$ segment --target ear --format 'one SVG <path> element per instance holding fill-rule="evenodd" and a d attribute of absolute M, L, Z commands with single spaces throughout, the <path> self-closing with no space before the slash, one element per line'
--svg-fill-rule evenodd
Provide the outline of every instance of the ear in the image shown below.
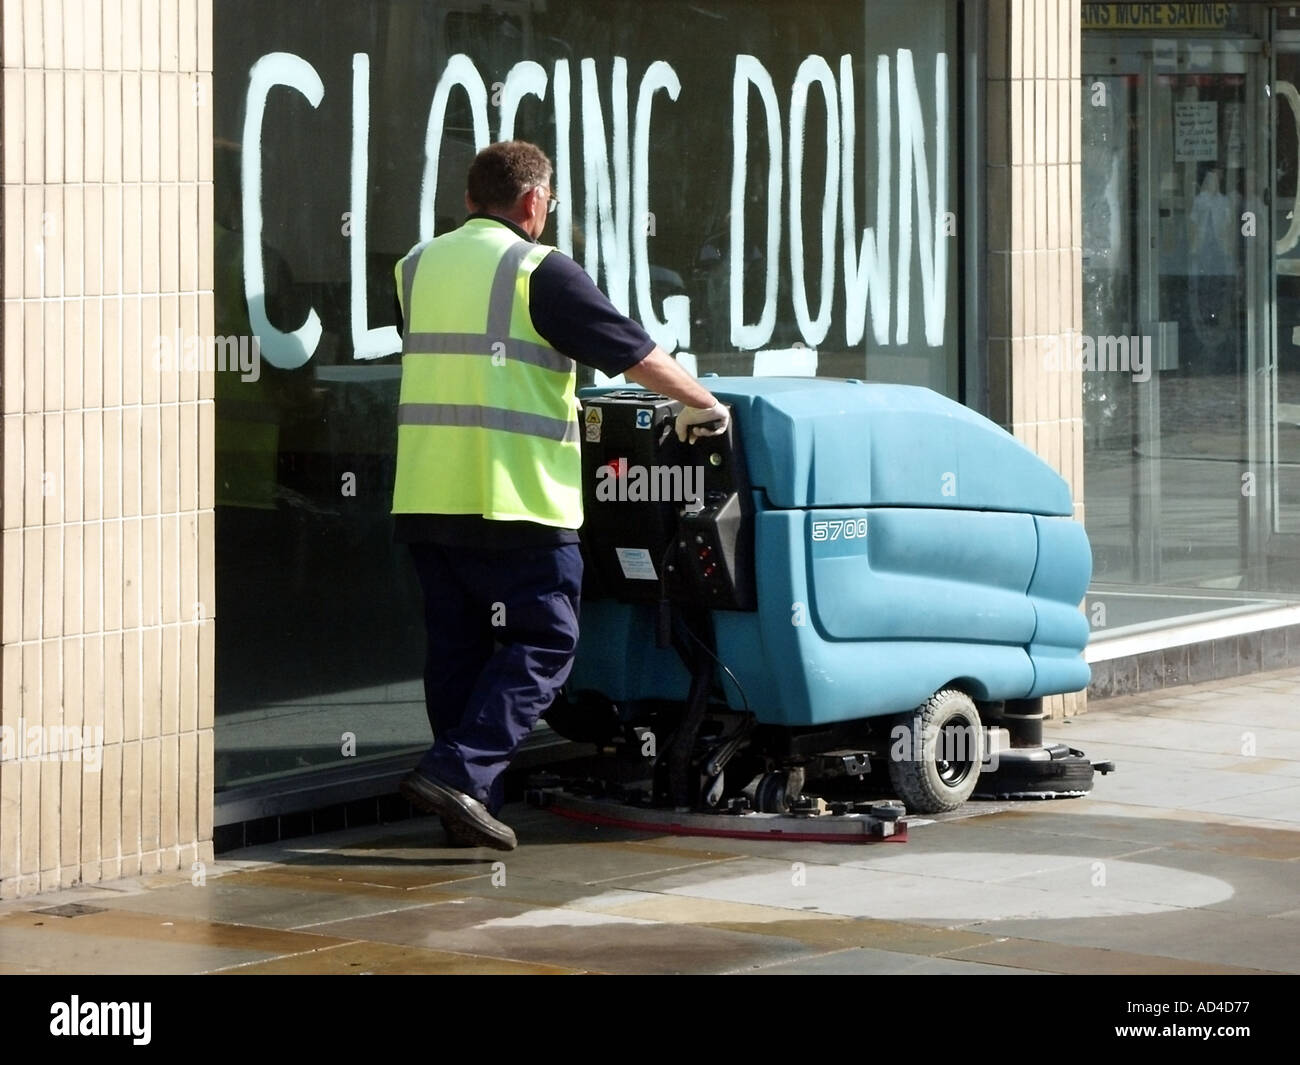
<path fill-rule="evenodd" d="M 474 204 L 467 191 L 464 199 L 467 213 L 477 213 L 477 205 Z"/>

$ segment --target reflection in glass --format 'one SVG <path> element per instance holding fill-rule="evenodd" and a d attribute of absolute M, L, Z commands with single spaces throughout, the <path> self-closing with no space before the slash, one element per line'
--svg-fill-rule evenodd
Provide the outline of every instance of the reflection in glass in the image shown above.
<path fill-rule="evenodd" d="M 1247 610 L 1300 593 L 1296 546 L 1281 535 L 1284 519 L 1275 502 L 1293 480 L 1286 463 L 1279 461 L 1274 387 L 1288 387 L 1270 353 L 1268 278 L 1271 210 L 1261 189 L 1271 133 L 1261 101 L 1268 65 L 1262 53 L 1227 40 L 1165 39 L 1134 49 L 1129 38 L 1096 36 L 1086 42 L 1082 139 L 1084 332 L 1098 341 L 1126 337 L 1133 352 L 1150 348 L 1148 367 L 1084 369 L 1086 523 L 1094 551 L 1094 582 L 1089 607 L 1095 629 L 1112 632 L 1193 615 Z"/>
<path fill-rule="evenodd" d="M 543 237 L 583 264 L 615 301 L 701 373 L 816 373 L 923 384 L 956 396 L 959 328 L 955 212 L 959 205 L 957 3 L 939 0 L 754 4 L 733 0 L 448 6 L 401 2 L 223 0 L 214 7 L 218 332 L 250 333 L 248 296 L 282 334 L 319 319 L 319 335 L 302 365 L 279 370 L 264 358 L 259 382 L 219 379 L 217 394 L 217 784 L 223 787 L 428 745 L 422 696 L 422 619 L 406 551 L 394 549 L 389 514 L 399 379 L 392 268 L 414 243 L 461 224 L 465 172 L 478 146 L 505 133 L 538 142 L 555 160 L 558 204 Z M 265 291 L 246 293 L 251 252 L 260 257 Z M 738 325 L 756 325 L 756 340 L 737 342 Z"/>

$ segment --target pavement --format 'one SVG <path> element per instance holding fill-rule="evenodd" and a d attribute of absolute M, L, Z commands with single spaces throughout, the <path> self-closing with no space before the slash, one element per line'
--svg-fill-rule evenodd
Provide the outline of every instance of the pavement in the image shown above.
<path fill-rule="evenodd" d="M 536 973 L 1215 974 L 1300 972 L 1300 669 L 1094 702 L 1086 715 L 1047 724 L 1047 737 L 1118 765 L 1083 799 L 969 803 L 951 815 L 910 820 L 908 841 L 861 845 L 680 838 L 578 824 L 520 805 L 506 807 L 521 847 L 509 853 L 444 849 L 436 819 L 422 818 L 230 852 L 205 869 L 107 882 L 0 903 L 0 973 Z"/>

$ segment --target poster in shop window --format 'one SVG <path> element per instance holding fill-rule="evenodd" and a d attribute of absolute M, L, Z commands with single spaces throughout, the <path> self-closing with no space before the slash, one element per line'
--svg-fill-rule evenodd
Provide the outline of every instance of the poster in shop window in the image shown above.
<path fill-rule="evenodd" d="M 1216 161 L 1218 154 L 1218 118 L 1217 105 L 1214 101 L 1199 102 L 1179 102 L 1175 104 L 1175 157 L 1178 162 Z"/>

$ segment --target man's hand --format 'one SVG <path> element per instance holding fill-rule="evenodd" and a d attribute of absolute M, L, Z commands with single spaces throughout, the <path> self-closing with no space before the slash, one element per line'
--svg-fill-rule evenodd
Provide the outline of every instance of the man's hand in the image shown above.
<path fill-rule="evenodd" d="M 697 438 L 704 436 L 718 436 L 726 433 L 731 417 L 728 408 L 719 402 L 710 407 L 704 409 L 687 406 L 677 416 L 675 426 L 678 439 L 683 442 L 695 443 Z"/>

